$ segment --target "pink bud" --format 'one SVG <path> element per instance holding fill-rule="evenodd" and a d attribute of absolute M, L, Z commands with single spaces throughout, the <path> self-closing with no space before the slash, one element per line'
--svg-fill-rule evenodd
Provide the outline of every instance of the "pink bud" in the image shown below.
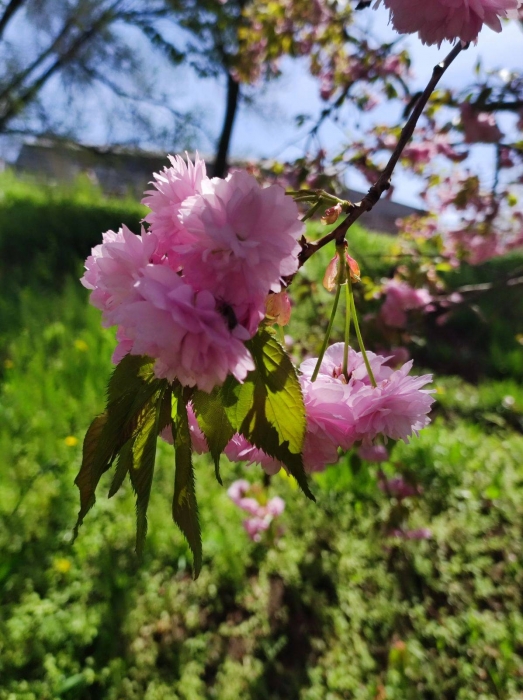
<path fill-rule="evenodd" d="M 349 268 L 351 276 L 351 281 L 360 281 L 360 270 L 359 265 L 356 260 L 346 253 L 346 258 Z"/>
<path fill-rule="evenodd" d="M 266 300 L 266 316 L 270 324 L 276 323 L 283 327 L 289 323 L 291 315 L 291 305 L 287 292 L 283 291 L 282 292 L 270 294 Z"/>
<path fill-rule="evenodd" d="M 323 284 L 324 288 L 328 291 L 333 291 L 336 285 L 337 280 L 338 276 L 338 257 L 336 254 L 329 263 L 326 269 L 325 274 L 323 280 Z"/>
<path fill-rule="evenodd" d="M 339 270 L 338 263 L 339 258 L 337 254 L 329 263 L 326 269 L 323 280 L 323 285 L 327 291 L 333 291 L 338 281 Z M 345 254 L 346 260 L 350 273 L 351 281 L 356 282 L 360 282 L 360 269 L 356 260 L 346 253 Z"/>
<path fill-rule="evenodd" d="M 342 207 L 340 203 L 333 206 L 328 208 L 321 219 L 322 223 L 328 225 L 335 223 L 339 217 L 342 212 Z"/>

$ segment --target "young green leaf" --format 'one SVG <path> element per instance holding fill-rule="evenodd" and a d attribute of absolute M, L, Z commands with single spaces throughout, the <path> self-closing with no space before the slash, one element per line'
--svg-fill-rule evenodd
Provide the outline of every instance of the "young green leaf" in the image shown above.
<path fill-rule="evenodd" d="M 315 500 L 309 488 L 303 466 L 301 453 L 306 427 L 305 411 L 300 385 L 292 363 L 279 343 L 267 331 L 261 331 L 247 344 L 252 354 L 256 367 L 247 377 L 243 384 L 239 384 L 234 378 L 229 377 L 222 389 L 222 400 L 226 414 L 233 428 L 254 445 L 276 459 L 280 460 L 289 470 L 308 497 Z"/>
<path fill-rule="evenodd" d="M 213 458 L 215 466 L 215 473 L 218 481 L 222 486 L 222 482 L 219 471 L 219 464 L 220 456 L 227 444 L 233 436 L 235 431 L 230 421 L 224 408 L 221 389 L 216 389 L 209 394 L 202 391 L 195 391 L 192 397 L 192 402 L 199 425 L 205 436 L 209 449 L 210 453 Z"/>
<path fill-rule="evenodd" d="M 134 435 L 140 423 L 140 416 L 155 394 L 167 386 L 166 380 L 158 380 L 153 373 L 153 361 L 146 357 L 126 355 L 115 369 L 108 385 L 108 397 L 106 411 L 94 420 L 89 429 L 84 440 L 83 461 L 75 482 L 80 491 L 80 510 L 74 530 L 74 537 L 78 535 L 78 530 L 85 516 L 95 502 L 95 491 L 102 476 L 109 468 L 124 446 Z M 121 477 L 121 471 L 113 484 L 116 488 Z"/>
<path fill-rule="evenodd" d="M 120 451 L 118 457 L 116 470 L 114 474 L 108 494 L 108 498 L 112 498 L 117 492 L 121 486 L 127 474 L 132 468 L 132 463 L 133 455 L 132 451 L 133 443 L 133 438 L 130 438 L 124 445 Z"/>
<path fill-rule="evenodd" d="M 132 467 L 129 471 L 130 479 L 137 498 L 136 503 L 137 520 L 136 549 L 138 556 L 142 554 L 147 528 L 147 510 L 149 502 L 154 470 L 158 429 L 163 394 L 163 390 L 159 390 L 152 398 L 140 415 L 139 424 L 132 440 Z"/>
<path fill-rule="evenodd" d="M 85 436 L 83 446 L 83 456 L 81 468 L 75 480 L 80 492 L 80 509 L 75 527 L 73 533 L 73 537 L 76 538 L 78 534 L 78 530 L 86 514 L 94 504 L 95 500 L 95 489 L 101 475 L 95 480 L 93 473 L 94 468 L 99 458 L 99 441 L 107 420 L 107 414 L 105 413 L 96 417 L 92 422 Z"/>
<path fill-rule="evenodd" d="M 196 499 L 194 473 L 191 455 L 192 450 L 186 403 L 179 390 L 177 394 L 177 399 L 173 404 L 173 417 L 175 426 L 173 433 L 175 444 L 175 480 L 172 510 L 173 519 L 180 529 L 185 537 L 193 554 L 194 564 L 194 578 L 198 577 L 202 564 L 202 545 L 197 503 Z"/>

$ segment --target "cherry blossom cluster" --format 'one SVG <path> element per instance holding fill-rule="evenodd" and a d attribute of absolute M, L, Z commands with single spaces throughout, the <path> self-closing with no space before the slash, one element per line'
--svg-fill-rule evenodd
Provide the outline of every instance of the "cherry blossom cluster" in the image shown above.
<path fill-rule="evenodd" d="M 260 542 L 262 538 L 262 534 L 268 530 L 275 519 L 282 514 L 285 508 L 285 504 L 282 498 L 277 496 L 267 500 L 259 489 L 254 488 L 243 478 L 232 483 L 228 490 L 228 494 L 230 498 L 235 504 L 250 516 L 242 521 L 243 526 L 250 539 L 256 542 Z"/>
<path fill-rule="evenodd" d="M 140 235 L 136 235 L 124 226 L 117 232 L 109 231 L 87 260 L 82 284 L 92 290 L 91 302 L 103 312 L 105 326 L 117 326 L 118 346 L 113 357 L 116 363 L 126 354 L 147 355 L 155 359 L 155 373 L 159 378 L 178 379 L 182 384 L 210 391 L 231 373 L 241 382 L 255 365 L 244 342 L 253 336 L 264 317 L 267 294 L 281 291 L 283 277 L 294 274 L 298 267 L 299 239 L 303 230 L 296 205 L 280 186 L 261 187 L 252 176 L 244 172 L 234 172 L 224 180 L 207 178 L 204 161 L 197 156 L 194 163 L 170 157 L 171 165 L 155 175 L 154 188 L 147 192 L 143 202 L 150 208 Z"/>
<path fill-rule="evenodd" d="M 348 376 L 342 372 L 344 343 L 335 343 L 326 351 L 317 378 L 311 381 L 317 358 L 305 360 L 300 367 L 300 382 L 303 394 L 307 421 L 303 452 L 304 469 L 308 473 L 322 471 L 328 465 L 337 463 L 340 449 L 346 451 L 361 443 L 365 459 L 371 459 L 370 455 L 387 455 L 383 445 L 374 445 L 373 441 L 379 437 L 407 441 L 430 422 L 428 414 L 433 403 L 432 390 L 423 388 L 432 381 L 432 375 L 408 376 L 412 366 L 411 360 L 395 371 L 387 363 L 388 357 L 368 352 L 367 356 L 377 385 L 372 385 L 362 354 L 349 347 Z M 277 473 L 282 466 L 281 462 L 249 443 L 243 436 L 236 434 L 226 446 L 224 453 L 230 461 L 259 464 L 269 476 Z M 193 449 L 199 453 L 209 451 L 204 436 L 199 427 L 194 413 L 190 407 L 189 416 Z M 162 435 L 171 441 L 171 435 Z"/>
<path fill-rule="evenodd" d="M 520 4 L 519 0 L 423 0 L 383 0 L 385 6 L 390 12 L 390 19 L 394 28 L 400 33 L 407 34 L 417 33 L 423 43 L 429 45 L 435 44 L 440 45 L 445 40 L 452 41 L 459 38 L 465 44 L 476 40 L 484 24 L 497 32 L 501 32 L 501 18 L 508 18 L 511 12 L 516 13 Z M 377 0 L 375 6 L 379 5 L 382 0 Z"/>

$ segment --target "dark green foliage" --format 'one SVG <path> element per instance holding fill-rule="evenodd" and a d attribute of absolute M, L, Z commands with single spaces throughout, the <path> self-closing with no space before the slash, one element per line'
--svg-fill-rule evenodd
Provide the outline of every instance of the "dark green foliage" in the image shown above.
<path fill-rule="evenodd" d="M 224 402 L 226 406 L 231 402 L 231 398 L 228 394 L 228 389 L 232 392 L 233 388 L 228 383 L 227 387 L 218 387 L 211 393 L 196 390 L 192 396 L 192 401 L 198 422 L 206 438 L 210 453 L 214 461 L 216 478 L 222 484 L 219 468 L 220 456 L 235 432 L 224 408 Z"/>
<path fill-rule="evenodd" d="M 128 472 L 136 495 L 137 525 L 136 550 L 141 553 L 146 532 L 146 515 L 153 475 L 157 436 L 159 431 L 160 410 L 167 383 L 156 378 L 153 373 L 153 362 L 147 357 L 126 355 L 116 367 L 108 384 L 106 409 L 104 413 L 96 417 L 87 431 L 84 443 L 82 464 L 75 482 L 80 492 L 80 510 L 74 532 L 76 537 L 85 516 L 95 503 L 95 491 L 102 476 L 118 457 L 118 465 L 109 493 L 113 496 Z"/>
<path fill-rule="evenodd" d="M 282 461 L 308 497 L 314 500 L 306 479 L 301 454 L 305 430 L 305 410 L 300 385 L 292 362 L 278 342 L 266 330 L 262 330 L 246 344 L 253 356 L 255 368 L 247 377 L 243 384 L 239 384 L 231 375 L 225 382 L 222 395 L 226 413 L 232 427 L 257 447 L 261 449 L 267 454 Z"/>
<path fill-rule="evenodd" d="M 173 398 L 173 437 L 175 449 L 175 476 L 172 512 L 173 519 L 185 536 L 193 554 L 194 561 L 193 565 L 194 579 L 199 576 L 202 565 L 202 543 L 195 489 L 194 469 L 192 462 L 192 450 L 186 403 L 180 387 Z"/>

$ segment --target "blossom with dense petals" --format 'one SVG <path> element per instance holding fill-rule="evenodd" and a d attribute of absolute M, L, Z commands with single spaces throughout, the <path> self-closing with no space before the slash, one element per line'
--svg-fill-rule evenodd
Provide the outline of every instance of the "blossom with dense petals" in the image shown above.
<path fill-rule="evenodd" d="M 261 541 L 261 533 L 267 530 L 274 519 L 282 514 L 285 508 L 285 503 L 279 496 L 275 496 L 263 504 L 256 498 L 256 494 L 249 483 L 243 478 L 232 483 L 228 490 L 228 494 L 232 501 L 251 516 L 243 521 L 243 526 L 249 536 L 253 541 L 257 542 Z"/>
<path fill-rule="evenodd" d="M 326 351 L 319 369 L 318 378 L 345 385 L 347 381 L 342 372 L 344 347 L 343 343 L 334 343 Z M 370 381 L 362 354 L 349 347 L 348 362 L 348 373 L 349 379 L 358 380 L 370 385 Z M 386 364 L 388 357 L 377 355 L 372 352 L 367 352 L 367 357 L 376 380 L 388 378 L 392 371 Z M 299 369 L 306 378 L 311 378 L 317 362 L 315 357 L 302 362 Z"/>
<path fill-rule="evenodd" d="M 484 24 L 497 32 L 501 32 L 501 25 L 500 18 L 506 18 L 508 11 L 516 9 L 518 5 L 518 0 L 382 0 L 390 12 L 390 17 L 393 27 L 400 33 L 417 33 L 422 42 L 429 45 L 436 44 L 440 45 L 445 40 L 451 41 L 458 39 L 465 43 L 477 40 L 478 35 Z M 380 4 L 381 0 L 377 0 L 376 6 Z"/>
<path fill-rule="evenodd" d="M 465 143 L 497 143 L 504 137 L 497 125 L 496 120 L 493 114 L 476 111 L 469 102 L 465 102 L 460 106 L 461 119 L 464 131 L 465 139 Z"/>
<path fill-rule="evenodd" d="M 354 414 L 348 400 L 348 386 L 346 381 L 326 379 L 320 376 L 313 382 L 303 374 L 300 378 L 307 420 L 307 434 L 312 433 L 315 437 L 308 440 L 309 444 L 305 446 L 304 452 L 310 451 L 310 456 L 321 451 L 328 454 L 328 447 L 317 443 L 325 442 L 334 446 L 336 452 L 331 451 L 332 458 L 336 454 L 333 462 L 337 461 L 337 447 L 347 450 L 353 445 Z"/>
<path fill-rule="evenodd" d="M 389 458 L 388 451 L 384 445 L 375 445 L 371 444 L 369 445 L 362 445 L 358 450 L 358 455 L 361 459 L 372 462 L 376 462 L 380 463 L 388 460 Z"/>
<path fill-rule="evenodd" d="M 201 194 L 190 197 L 182 203 L 179 219 L 188 237 L 187 244 L 177 247 L 185 278 L 195 289 L 211 291 L 215 297 L 232 308 L 238 321 L 253 334 L 265 314 L 265 301 L 268 293 L 281 291 L 283 277 L 294 274 L 298 268 L 298 255 L 301 249 L 298 241 L 303 231 L 303 223 L 299 220 L 297 206 L 278 184 L 263 189 L 251 175 L 237 171 L 224 180 L 216 178 L 203 182 Z"/>
<path fill-rule="evenodd" d="M 240 381 L 244 380 L 248 372 L 254 368 L 252 357 L 242 341 L 246 339 L 245 330 L 239 325 L 231 333 L 223 317 L 216 308 L 216 301 L 209 291 L 197 292 L 169 267 L 160 265 L 148 265 L 135 285 L 136 298 L 123 304 L 115 311 L 114 320 L 124 329 L 125 337 L 132 342 L 131 354 L 151 356 L 155 359 L 155 373 L 160 378 L 177 379 L 185 386 L 195 386 L 209 392 L 231 373 Z"/>
<path fill-rule="evenodd" d="M 92 253 L 85 262 L 86 271 L 81 279 L 83 286 L 92 291 L 90 299 L 91 303 L 102 311 L 104 324 L 108 326 L 115 324 L 114 313 L 123 302 L 139 298 L 134 286 L 141 276 L 145 267 L 151 260 L 156 251 L 157 241 L 155 236 L 142 229 L 141 235 L 135 235 L 124 225 L 118 232 L 108 231 L 103 234 L 103 242 L 92 249 Z"/>
<path fill-rule="evenodd" d="M 431 396 L 432 391 L 421 388 L 432 381 L 432 375 L 408 376 L 413 363 L 410 361 L 401 368 L 392 372 L 388 378 L 377 381 L 377 387 L 355 380 L 351 386 L 351 405 L 354 412 L 355 423 L 353 429 L 355 440 L 360 440 L 367 445 L 378 435 L 407 442 L 410 436 L 417 433 L 430 422 L 428 414 L 434 400 Z"/>
<path fill-rule="evenodd" d="M 208 452 L 209 450 L 206 439 L 199 425 L 191 402 L 187 404 L 188 421 L 192 448 L 197 454 L 203 454 Z M 171 425 L 170 424 L 160 432 L 160 437 L 169 444 L 173 444 L 173 438 Z"/>
<path fill-rule="evenodd" d="M 255 447 L 239 434 L 235 434 L 225 448 L 224 453 L 231 462 L 245 462 L 249 465 L 252 464 L 260 464 L 266 473 L 270 475 L 274 475 L 280 470 L 281 462 L 269 456 L 262 450 Z"/>
<path fill-rule="evenodd" d="M 325 384 L 330 382 L 343 390 L 343 396 L 338 389 L 340 405 L 330 408 L 330 398 L 325 393 L 325 405 L 321 405 L 323 388 L 311 389 L 316 399 L 314 411 L 307 410 L 309 390 L 304 388 L 304 397 L 308 418 L 319 416 L 324 431 L 345 450 L 354 443 L 360 440 L 368 446 L 378 434 L 395 439 L 401 439 L 407 442 L 410 436 L 429 423 L 428 413 L 434 400 L 431 396 L 432 391 L 421 389 L 432 380 L 431 374 L 418 377 L 407 376 L 412 366 L 412 360 L 395 371 L 385 364 L 388 358 L 369 352 L 367 355 L 377 386 L 372 386 L 361 354 L 349 347 L 348 382 L 342 371 L 344 343 L 336 343 L 329 348 L 324 356 L 316 382 L 309 382 L 313 387 L 319 381 Z M 300 368 L 303 373 L 302 381 L 311 374 L 316 360 L 306 360 Z M 327 415 L 332 410 L 332 417 Z"/>
<path fill-rule="evenodd" d="M 187 198 L 201 192 L 203 182 L 207 181 L 205 162 L 196 153 L 194 165 L 187 155 L 187 163 L 179 156 L 168 156 L 172 166 L 166 167 L 159 173 L 154 173 L 154 181 L 150 183 L 156 188 L 146 191 L 142 203 L 151 209 L 145 219 L 158 239 L 160 254 L 168 253 L 172 256 L 172 247 L 184 240 L 184 232 L 178 219 L 181 204 Z"/>
<path fill-rule="evenodd" d="M 402 328 L 407 324 L 407 310 L 422 309 L 431 303 L 432 298 L 428 290 L 424 288 L 419 289 L 415 289 L 405 282 L 392 279 L 385 284 L 386 299 L 380 311 L 381 316 L 386 325 L 393 327 Z"/>
<path fill-rule="evenodd" d="M 387 496 L 401 500 L 410 497 L 419 496 L 423 492 L 422 488 L 406 481 L 401 476 L 397 476 L 390 478 L 386 478 L 383 474 L 378 482 L 378 486 Z"/>

